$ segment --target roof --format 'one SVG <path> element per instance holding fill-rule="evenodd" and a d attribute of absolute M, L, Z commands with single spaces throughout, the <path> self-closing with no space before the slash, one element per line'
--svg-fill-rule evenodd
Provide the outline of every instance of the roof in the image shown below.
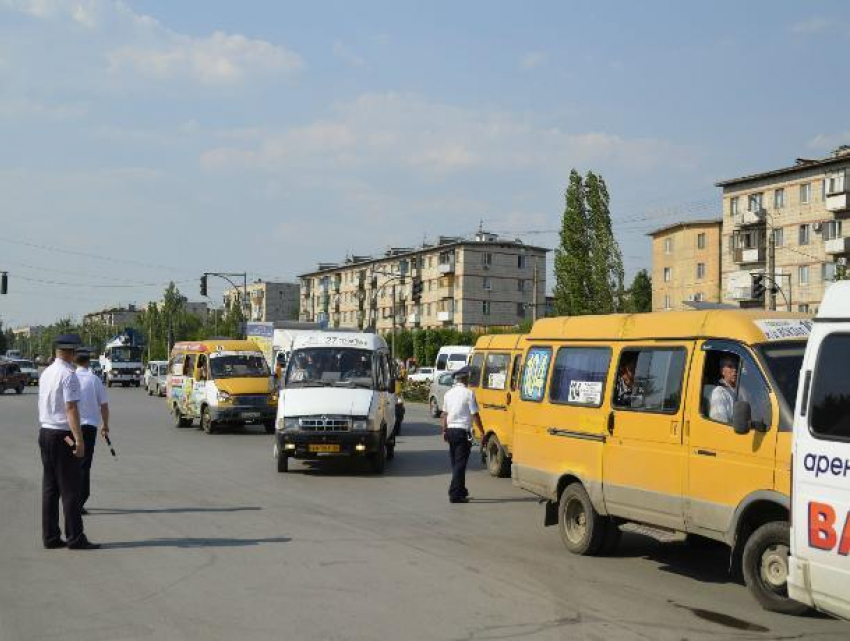
<path fill-rule="evenodd" d="M 719 219 L 700 219 L 689 221 L 682 221 L 667 225 L 649 233 L 646 235 L 653 237 L 662 233 L 672 231 L 678 228 L 686 228 L 700 226 L 713 225 L 722 226 L 722 219 L 718 218 Z"/>
<path fill-rule="evenodd" d="M 184 341 L 176 343 L 172 349 L 172 353 L 199 352 L 234 351 L 252 351 L 261 353 L 255 342 L 250 340 L 220 339 L 214 339 L 202 341 Z"/>
<path fill-rule="evenodd" d="M 529 341 L 548 339 L 562 340 L 566 339 L 611 341 L 616 340 L 639 340 L 710 338 L 730 338 L 752 344 L 762 343 L 768 340 L 764 330 L 757 323 L 765 321 L 810 320 L 810 315 L 796 313 L 760 310 L 718 310 L 696 311 L 660 312 L 637 314 L 620 314 L 579 316 L 541 319 L 536 322 L 528 336 Z"/>
<path fill-rule="evenodd" d="M 307 348 L 347 348 L 372 350 L 387 349 L 387 345 L 384 339 L 377 334 L 371 333 L 315 331 L 316 332 L 306 332 L 295 336 L 292 346 L 293 350 Z"/>
<path fill-rule="evenodd" d="M 850 320 L 850 281 L 838 281 L 828 287 L 818 311 L 818 318 L 841 319 L 845 319 Z"/>
<path fill-rule="evenodd" d="M 724 187 L 768 178 L 779 177 L 785 175 L 801 172 L 815 168 L 826 168 L 834 165 L 850 163 L 850 154 L 840 149 L 827 158 L 811 160 L 807 159 L 799 159 L 795 165 L 768 171 L 735 178 L 719 181 L 714 184 L 718 187 Z"/>
<path fill-rule="evenodd" d="M 477 341 L 475 347 L 476 350 L 489 349 L 516 349 L 521 339 L 525 337 L 525 334 L 494 334 L 481 336 Z"/>
<path fill-rule="evenodd" d="M 331 264 L 327 267 L 299 274 L 298 278 L 329 272 L 341 271 L 366 266 L 370 264 L 389 262 L 424 253 L 439 252 L 461 246 L 502 246 L 509 245 L 546 253 L 552 250 L 547 248 L 525 244 L 514 240 L 508 240 L 482 241 L 463 239 L 445 243 L 425 246 L 400 253 L 372 258 L 358 262 L 353 261 L 345 264 Z"/>

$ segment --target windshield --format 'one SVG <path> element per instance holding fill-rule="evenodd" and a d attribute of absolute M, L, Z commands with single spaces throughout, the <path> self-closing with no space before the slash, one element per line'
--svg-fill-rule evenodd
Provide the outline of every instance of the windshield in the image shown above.
<path fill-rule="evenodd" d="M 269 377 L 270 373 L 264 357 L 260 354 L 222 354 L 218 355 L 212 354 L 210 358 L 210 367 L 212 379 L 259 377 Z"/>
<path fill-rule="evenodd" d="M 326 386 L 332 385 L 373 388 L 374 384 L 372 365 L 372 351 L 347 348 L 305 348 L 293 352 L 286 375 L 285 385 L 295 387 Z"/>
<path fill-rule="evenodd" d="M 140 362 L 142 350 L 140 347 L 133 347 L 125 346 L 123 347 L 114 347 L 110 349 L 108 356 L 111 361 L 116 363 L 121 362 Z"/>
<path fill-rule="evenodd" d="M 34 369 L 34 365 L 31 361 L 21 360 L 20 360 L 16 362 L 21 368 L 25 368 Z"/>

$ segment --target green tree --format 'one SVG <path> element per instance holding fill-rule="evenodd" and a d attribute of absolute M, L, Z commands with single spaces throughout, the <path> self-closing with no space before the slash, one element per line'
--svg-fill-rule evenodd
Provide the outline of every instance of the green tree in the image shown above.
<path fill-rule="evenodd" d="M 569 184 L 565 193 L 565 207 L 560 234 L 560 243 L 555 252 L 555 282 L 554 295 L 557 315 L 576 315 L 592 313 L 590 290 L 590 286 L 592 276 L 589 263 L 589 246 L 587 218 L 585 203 L 585 191 L 581 176 L 574 168 L 570 173 Z"/>
<path fill-rule="evenodd" d="M 650 312 L 652 308 L 652 285 L 651 278 L 646 270 L 642 269 L 636 273 L 630 288 L 628 299 L 627 311 L 635 313 Z"/>
<path fill-rule="evenodd" d="M 624 273 L 621 251 L 613 233 L 609 207 L 610 199 L 605 180 L 589 170 L 584 181 L 587 204 L 588 254 L 590 294 L 592 313 L 604 314 L 623 311 Z"/>
<path fill-rule="evenodd" d="M 2 319 L 0 319 L 0 354 L 4 354 L 8 348 L 9 342 L 7 339 L 6 332 L 4 332 L 3 327 Z"/>

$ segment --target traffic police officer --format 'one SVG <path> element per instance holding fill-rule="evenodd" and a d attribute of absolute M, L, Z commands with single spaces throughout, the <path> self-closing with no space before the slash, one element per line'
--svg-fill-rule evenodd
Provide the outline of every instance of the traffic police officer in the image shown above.
<path fill-rule="evenodd" d="M 465 473 L 471 449 L 473 424 L 478 428 L 483 439 L 484 431 L 474 393 L 467 387 L 471 371 L 469 367 L 463 367 L 452 374 L 456 384 L 445 394 L 441 419 L 443 438 L 448 443 L 452 470 L 452 478 L 448 493 L 451 503 L 469 503 L 468 491 L 465 485 Z"/>
<path fill-rule="evenodd" d="M 98 426 L 101 426 L 101 433 L 105 438 L 109 433 L 109 408 L 106 390 L 100 378 L 93 374 L 90 369 L 91 348 L 77 348 L 75 361 L 77 365 L 76 374 L 80 384 L 81 396 L 79 404 L 80 421 L 85 445 L 85 454 L 82 460 L 81 473 L 81 486 L 80 505 L 82 515 L 88 514 L 85 504 L 90 495 L 90 473 L 97 436 Z"/>
<path fill-rule="evenodd" d="M 76 349 L 80 344 L 80 338 L 75 334 L 59 335 L 54 343 L 56 359 L 41 375 L 39 382 L 39 444 L 43 466 L 42 511 L 42 535 L 44 547 L 50 549 L 68 546 L 72 549 L 92 549 L 100 546 L 90 543 L 84 534 L 82 516 L 80 511 L 81 471 L 80 461 L 86 452 L 79 417 L 80 385 L 72 364 Z M 60 496 L 63 504 L 66 541 L 62 540 L 59 526 L 58 505 Z"/>

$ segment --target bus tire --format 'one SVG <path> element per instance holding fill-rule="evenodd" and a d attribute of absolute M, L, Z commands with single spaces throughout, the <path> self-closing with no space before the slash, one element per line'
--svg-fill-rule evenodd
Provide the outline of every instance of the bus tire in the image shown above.
<path fill-rule="evenodd" d="M 214 434 L 216 430 L 216 424 L 212 417 L 212 414 L 208 406 L 205 405 L 202 409 L 201 418 L 201 426 L 204 432 L 208 434 Z"/>
<path fill-rule="evenodd" d="M 429 407 L 432 418 L 439 418 L 441 413 L 435 397 L 431 396 L 429 403 Z"/>
<path fill-rule="evenodd" d="M 742 566 L 745 584 L 751 593 L 765 610 L 792 615 L 800 615 L 809 610 L 808 606 L 789 598 L 787 590 L 788 566 L 788 559 L 790 548 L 790 526 L 787 522 L 773 521 L 762 525 L 751 534 L 743 547 Z"/>
<path fill-rule="evenodd" d="M 593 556 L 599 552 L 603 544 L 607 528 L 607 520 L 598 514 L 594 508 L 587 492 L 580 482 L 574 482 L 565 488 L 560 498 L 558 513 L 558 524 L 562 540 L 566 548 L 574 554 Z"/>
<path fill-rule="evenodd" d="M 504 449 L 501 445 L 498 438 L 495 434 L 491 434 L 487 440 L 486 445 L 486 458 L 487 468 L 491 476 L 499 478 L 504 478 L 510 476 L 510 464 L 509 459 Z"/>

